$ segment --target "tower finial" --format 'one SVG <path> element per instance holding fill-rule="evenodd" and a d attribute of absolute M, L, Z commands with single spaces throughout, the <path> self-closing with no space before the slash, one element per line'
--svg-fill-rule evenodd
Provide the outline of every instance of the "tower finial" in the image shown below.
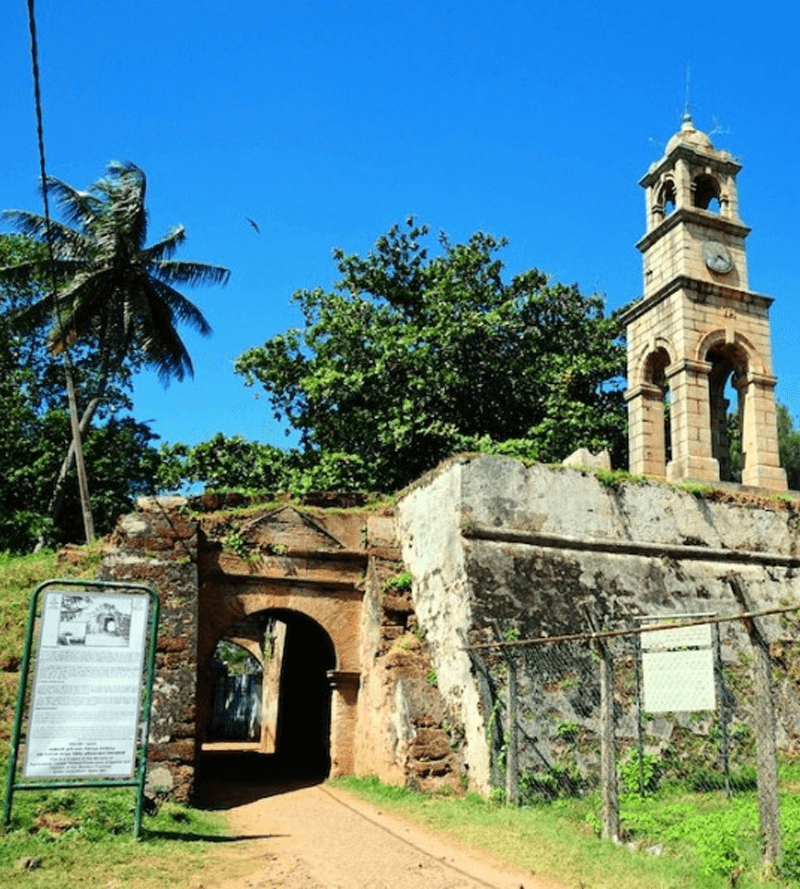
<path fill-rule="evenodd" d="M 690 67 L 687 62 L 686 69 L 686 81 L 685 104 L 683 119 L 683 122 L 691 124 L 692 120 L 690 104 Z"/>

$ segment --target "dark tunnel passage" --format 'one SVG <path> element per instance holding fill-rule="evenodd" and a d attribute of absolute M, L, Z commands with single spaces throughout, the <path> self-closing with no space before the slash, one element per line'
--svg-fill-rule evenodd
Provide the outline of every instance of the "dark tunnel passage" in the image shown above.
<path fill-rule="evenodd" d="M 331 691 L 328 671 L 335 668 L 335 654 L 329 637 L 315 622 L 299 614 L 273 615 L 286 623 L 286 633 L 280 681 L 280 695 L 276 739 L 276 756 L 283 761 L 288 773 L 312 777 L 326 778 L 330 769 L 330 733 Z"/>
<path fill-rule="evenodd" d="M 233 782 L 251 785 L 254 792 L 273 792 L 287 783 L 313 783 L 324 779 L 330 771 L 331 688 L 328 673 L 337 666 L 334 647 L 327 633 L 313 620 L 297 612 L 285 610 L 272 610 L 250 616 L 250 626 L 256 616 L 263 653 L 261 727 L 261 742 L 232 741 L 203 744 L 197 792 L 202 796 L 208 783 Z"/>

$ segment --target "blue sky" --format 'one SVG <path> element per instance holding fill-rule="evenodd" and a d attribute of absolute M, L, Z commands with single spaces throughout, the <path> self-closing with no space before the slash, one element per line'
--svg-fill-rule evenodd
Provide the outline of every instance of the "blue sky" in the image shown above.
<path fill-rule="evenodd" d="M 410 214 L 459 240 L 480 229 L 511 240 L 504 253 L 509 275 L 534 266 L 585 291 L 602 291 L 613 309 L 641 293 L 641 258 L 633 245 L 644 232 L 644 199 L 638 181 L 680 125 L 689 64 L 694 122 L 745 164 L 739 177 L 740 213 L 753 232 L 747 242 L 751 289 L 776 297 L 771 315 L 779 398 L 800 415 L 798 232 L 800 228 L 800 177 L 796 175 L 800 65 L 784 2 L 728 3 L 721 7 L 687 2 L 661 3 L 657 14 L 637 2 L 420 0 L 36 0 L 48 172 L 81 188 L 93 183 L 112 159 L 133 161 L 147 172 L 151 239 L 182 222 L 189 236 L 181 257 L 225 265 L 233 272 L 229 286 L 188 291 L 215 328 L 210 340 L 186 334 L 196 378 L 163 390 L 151 373 L 136 381 L 136 413 L 167 441 L 199 442 L 220 431 L 278 444 L 287 442 L 263 399 L 232 372 L 233 361 L 244 351 L 300 321 L 290 297 L 298 287 L 330 286 L 336 276 L 331 249 L 364 252 L 389 226 Z M 5 73 L 0 84 L 0 207 L 40 210 L 26 0 L 5 0 L 0 6 L 0 53 Z"/>

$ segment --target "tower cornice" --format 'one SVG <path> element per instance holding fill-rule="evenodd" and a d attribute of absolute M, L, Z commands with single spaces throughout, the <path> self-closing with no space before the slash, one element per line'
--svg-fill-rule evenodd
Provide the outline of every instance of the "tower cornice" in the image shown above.
<path fill-rule="evenodd" d="M 708 164 L 718 170 L 734 176 L 742 169 L 742 165 L 735 160 L 727 151 L 718 151 L 714 148 L 702 150 L 693 145 L 681 142 L 659 160 L 653 164 L 639 182 L 642 187 L 648 187 L 658 181 L 663 174 L 674 167 L 677 160 L 684 159 L 696 164 Z"/>
<path fill-rule="evenodd" d="M 697 208 L 682 207 L 675 210 L 653 229 L 645 234 L 635 245 L 642 253 L 648 250 L 653 243 L 681 224 L 690 222 L 706 226 L 733 236 L 745 239 L 752 229 L 739 221 L 729 219 L 708 211 Z"/>
<path fill-rule="evenodd" d="M 768 309 L 774 301 L 773 297 L 702 280 L 685 275 L 681 275 L 671 280 L 650 296 L 633 303 L 621 312 L 620 317 L 624 324 L 629 324 L 678 291 L 685 291 L 693 302 L 704 303 L 711 297 L 746 305 L 753 305 L 763 309 Z"/>

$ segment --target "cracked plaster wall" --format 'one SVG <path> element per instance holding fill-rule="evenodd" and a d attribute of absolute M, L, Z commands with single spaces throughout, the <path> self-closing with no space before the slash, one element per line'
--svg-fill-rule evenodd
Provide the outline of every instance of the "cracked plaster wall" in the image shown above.
<path fill-rule="evenodd" d="M 455 458 L 419 482 L 398 504 L 398 530 L 404 561 L 414 576 L 413 600 L 445 701 L 463 720 L 466 741 L 465 758 L 471 786 L 486 793 L 492 782 L 492 752 L 487 737 L 493 703 L 505 699 L 503 656 L 497 652 L 470 655 L 465 646 L 496 640 L 508 630 L 522 639 L 587 631 L 585 607 L 606 627 L 632 626 L 634 616 L 703 612 L 732 615 L 742 611 L 725 578 L 733 571 L 742 579 L 757 610 L 798 601 L 800 556 L 797 513 L 789 504 L 722 492 L 707 500 L 662 483 L 623 483 L 611 490 L 588 472 L 526 465 L 504 457 Z M 521 658 L 519 724 L 523 737 L 529 739 L 522 752 L 522 768 L 552 756 L 552 728 L 542 719 L 545 712 L 595 728 L 599 695 L 589 683 L 596 671 L 589 647 L 577 655 L 575 688 L 551 694 L 546 688 L 544 663 L 531 648 Z M 800 733 L 800 714 L 794 689 L 786 687 L 779 703 L 779 743 L 796 746 Z M 747 649 L 739 621 L 722 626 L 728 658 Z M 617 735 L 633 732 L 630 717 L 620 716 Z M 773 637 L 780 635 L 776 618 L 763 620 Z"/>

